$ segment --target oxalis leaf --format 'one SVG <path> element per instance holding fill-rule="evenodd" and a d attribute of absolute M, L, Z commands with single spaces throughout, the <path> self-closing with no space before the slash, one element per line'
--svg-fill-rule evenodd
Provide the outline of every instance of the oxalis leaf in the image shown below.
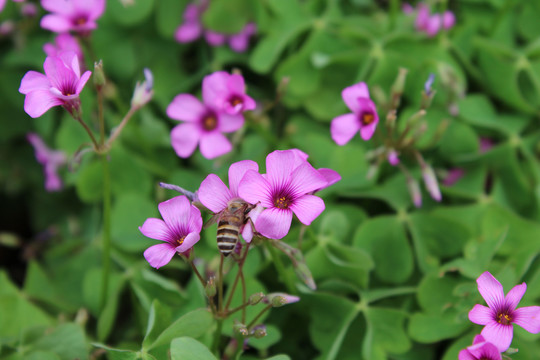
<path fill-rule="evenodd" d="M 171 356 L 171 360 L 216 360 L 216 358 L 210 351 L 207 347 L 198 341 L 190 337 L 180 337 L 172 340 L 170 350 Z"/>

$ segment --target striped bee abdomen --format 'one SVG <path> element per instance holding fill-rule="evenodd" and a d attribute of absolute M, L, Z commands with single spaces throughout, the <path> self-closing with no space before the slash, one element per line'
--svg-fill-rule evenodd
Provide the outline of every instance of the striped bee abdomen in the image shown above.
<path fill-rule="evenodd" d="M 217 245 L 219 250 L 224 256 L 228 256 L 234 249 L 238 240 L 239 236 L 239 225 L 235 224 L 235 220 L 241 220 L 234 216 L 233 216 L 228 219 L 223 219 L 218 223 L 217 236 Z M 240 221 L 236 221 L 237 224 Z"/>

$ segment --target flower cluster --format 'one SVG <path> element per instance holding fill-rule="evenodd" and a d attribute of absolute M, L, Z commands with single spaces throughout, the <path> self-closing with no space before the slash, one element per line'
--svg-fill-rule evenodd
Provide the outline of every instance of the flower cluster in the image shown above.
<path fill-rule="evenodd" d="M 243 77 L 238 74 L 230 74 L 223 71 L 219 71 L 205 77 L 202 86 L 202 102 L 190 94 L 178 94 L 167 108 L 167 114 L 170 118 L 184 122 L 173 129 L 171 133 L 171 143 L 178 156 L 185 158 L 190 156 L 199 144 L 202 155 L 210 160 L 231 151 L 233 144 L 222 134 L 236 131 L 241 128 L 244 122 L 243 111 L 255 109 L 256 104 L 254 100 L 245 93 L 245 85 Z"/>
<path fill-rule="evenodd" d="M 431 14 L 428 6 L 423 3 L 418 3 L 415 10 L 410 4 L 405 4 L 403 7 L 403 11 L 407 14 L 412 14 L 416 13 L 415 26 L 416 30 L 425 33 L 430 37 L 435 36 L 439 31 L 451 29 L 455 23 L 455 16 L 452 12 L 447 10 L 443 14 L 437 13 Z"/>
<path fill-rule="evenodd" d="M 269 154 L 266 159 L 266 174 L 260 174 L 258 164 L 250 160 L 244 160 L 232 164 L 229 169 L 229 189 L 217 175 L 209 174 L 202 183 L 197 193 L 197 200 L 219 218 L 230 208 L 231 204 L 242 203 L 247 204 L 245 222 L 240 224 L 239 231 L 246 242 L 250 242 L 255 233 L 271 239 L 281 239 L 288 233 L 292 222 L 293 213 L 304 225 L 309 225 L 325 208 L 324 201 L 313 193 L 336 183 L 341 179 L 339 173 L 327 168 L 316 169 L 307 162 L 308 155 L 297 149 L 277 150 Z M 171 250 L 175 248 L 177 252 L 182 253 L 188 250 L 187 244 L 191 246 L 197 241 L 187 241 L 180 244 L 176 240 L 185 237 L 191 231 L 200 230 L 200 226 L 192 227 L 180 231 L 180 226 L 171 225 L 172 218 L 192 224 L 193 220 L 180 220 L 176 218 L 189 216 L 185 209 L 180 212 L 180 206 L 166 208 L 177 211 L 176 215 L 163 213 L 164 202 L 159 207 L 165 222 L 148 219 L 140 229 L 145 236 L 167 242 L 173 245 L 163 246 L 153 251 L 167 252 L 167 256 L 145 256 L 152 266 L 158 267 L 172 259 Z M 189 202 L 184 195 L 175 199 L 182 198 L 182 207 L 189 207 Z"/>
<path fill-rule="evenodd" d="M 459 355 L 459 360 L 470 360 L 479 359 L 498 360 L 502 359 L 501 353 L 509 349 L 513 336 L 513 324 L 517 324 L 529 332 L 534 333 L 540 333 L 540 306 L 517 307 L 527 288 L 525 283 L 515 286 L 505 295 L 502 286 L 498 280 L 486 271 L 477 279 L 478 289 L 488 306 L 477 304 L 469 313 L 469 318 L 471 322 L 484 326 L 481 334 L 474 338 L 473 345 L 461 351 Z"/>
<path fill-rule="evenodd" d="M 232 50 L 239 52 L 244 52 L 248 47 L 250 38 L 256 33 L 256 27 L 254 23 L 247 23 L 239 33 L 231 35 L 222 34 L 204 28 L 201 19 L 202 15 L 208 6 L 208 1 L 201 1 L 198 3 L 191 3 L 186 6 L 183 15 L 183 23 L 177 29 L 175 33 L 175 39 L 181 43 L 188 43 L 196 40 L 202 35 L 210 46 L 220 46 L 228 43 Z"/>
<path fill-rule="evenodd" d="M 41 138 L 36 133 L 27 133 L 27 139 L 34 148 L 35 152 L 35 156 L 38 162 L 43 165 L 43 167 L 45 178 L 45 189 L 50 192 L 54 191 L 58 191 L 62 189 L 63 185 L 62 181 L 57 173 L 59 167 L 63 165 L 67 162 L 67 158 L 64 152 L 49 149 Z"/>

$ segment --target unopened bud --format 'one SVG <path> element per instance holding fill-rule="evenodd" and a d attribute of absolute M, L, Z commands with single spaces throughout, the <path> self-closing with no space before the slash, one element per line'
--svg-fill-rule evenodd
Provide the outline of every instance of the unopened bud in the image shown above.
<path fill-rule="evenodd" d="M 21 14 L 25 17 L 34 17 L 37 15 L 38 9 L 36 5 L 32 3 L 24 3 L 21 8 Z"/>
<path fill-rule="evenodd" d="M 426 188 L 430 194 L 433 199 L 440 202 L 442 198 L 437 180 L 433 170 L 429 165 L 425 164 L 422 167 L 422 174 Z"/>
<path fill-rule="evenodd" d="M 299 297 L 290 295 L 285 293 L 272 293 L 267 295 L 263 301 L 264 302 L 270 304 L 274 307 L 280 307 L 284 305 L 294 303 L 299 301 L 300 299 Z"/>
<path fill-rule="evenodd" d="M 290 77 L 283 77 L 278 85 L 277 90 L 277 94 L 282 95 L 285 93 L 288 87 L 290 81 Z"/>
<path fill-rule="evenodd" d="M 397 109 L 400 103 L 400 100 L 404 90 L 405 82 L 408 71 L 408 70 L 404 68 L 400 68 L 399 71 L 398 75 L 393 85 L 391 90 L 392 96 L 392 109 Z"/>
<path fill-rule="evenodd" d="M 249 335 L 248 329 L 247 329 L 246 325 L 239 322 L 235 322 L 233 325 L 233 330 L 235 334 L 245 337 Z"/>
<path fill-rule="evenodd" d="M 398 154 L 394 149 L 390 149 L 387 155 L 387 159 L 389 163 L 393 166 L 394 166 L 398 165 L 400 161 L 398 155 Z"/>
<path fill-rule="evenodd" d="M 295 272 L 300 279 L 312 290 L 316 290 L 317 287 L 313 278 L 312 274 L 307 265 L 303 262 L 298 262 L 294 268 Z"/>
<path fill-rule="evenodd" d="M 407 186 L 412 200 L 414 204 L 417 208 L 421 207 L 422 203 L 422 198 L 419 184 L 418 183 L 414 178 L 408 176 L 407 181 Z"/>
<path fill-rule="evenodd" d="M 267 334 L 266 328 L 264 327 L 260 327 L 253 330 L 253 336 L 257 339 L 259 339 L 265 337 Z"/>
<path fill-rule="evenodd" d="M 143 106 L 151 100 L 153 96 L 153 75 L 151 71 L 146 67 L 144 70 L 145 81 L 141 83 L 137 82 L 131 102 L 132 107 L 139 108 Z"/>
<path fill-rule="evenodd" d="M 100 88 L 105 85 L 106 82 L 105 77 L 103 70 L 103 64 L 102 60 L 98 60 L 100 61 L 94 63 L 94 68 L 93 79 L 94 83 L 97 88 Z"/>
<path fill-rule="evenodd" d="M 389 129 L 393 129 L 395 125 L 397 117 L 395 109 L 391 109 L 387 114 L 386 119 L 386 125 Z"/>
<path fill-rule="evenodd" d="M 216 290 L 215 279 L 214 277 L 210 277 L 207 282 L 206 286 L 205 287 L 205 293 L 208 298 L 211 298 L 215 296 L 217 291 Z"/>
<path fill-rule="evenodd" d="M 257 292 L 259 293 L 252 294 L 249 298 L 249 304 L 251 305 L 255 305 L 259 303 L 265 296 L 262 292 Z"/>

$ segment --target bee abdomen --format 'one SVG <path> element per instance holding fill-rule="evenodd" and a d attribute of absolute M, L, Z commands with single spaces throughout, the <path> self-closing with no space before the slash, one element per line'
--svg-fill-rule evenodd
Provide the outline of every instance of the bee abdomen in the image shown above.
<path fill-rule="evenodd" d="M 234 249 L 238 240 L 239 234 L 238 227 L 231 225 L 227 222 L 220 222 L 218 226 L 217 233 L 217 246 L 220 251 L 224 256 L 228 256 Z"/>

